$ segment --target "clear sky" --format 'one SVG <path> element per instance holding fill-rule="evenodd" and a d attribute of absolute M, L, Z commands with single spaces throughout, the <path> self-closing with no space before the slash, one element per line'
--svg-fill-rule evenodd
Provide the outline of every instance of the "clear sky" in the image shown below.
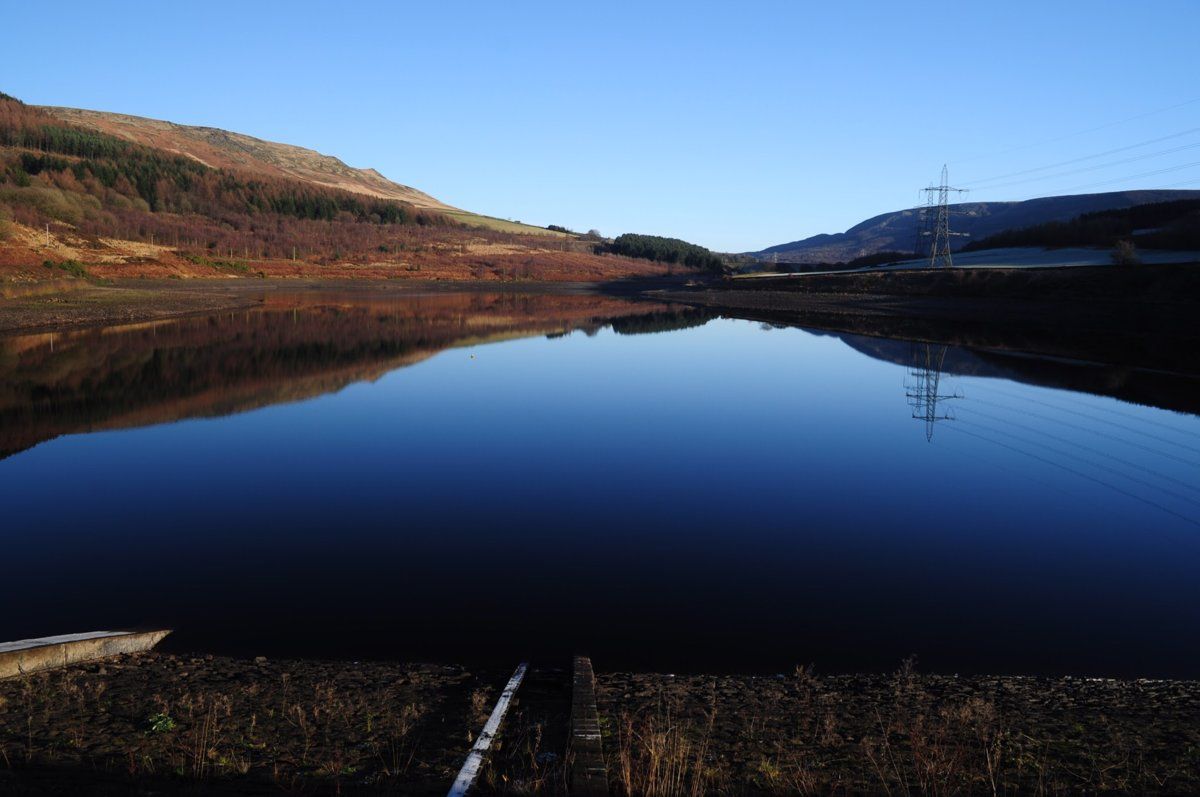
<path fill-rule="evenodd" d="M 208 125 L 317 149 L 477 212 L 541 224 L 679 236 L 722 251 L 753 250 L 823 232 L 838 232 L 872 215 L 908 206 L 948 161 L 952 183 L 965 184 L 1131 146 L 1119 153 L 976 186 L 971 199 L 1004 199 L 1144 187 L 1199 187 L 1200 133 L 1200 3 L 1195 0 L 1052 2 L 574 2 L 90 2 L 56 2 L 52 14 L 35 2 L 5 4 L 0 90 L 29 102 L 99 109 Z"/>

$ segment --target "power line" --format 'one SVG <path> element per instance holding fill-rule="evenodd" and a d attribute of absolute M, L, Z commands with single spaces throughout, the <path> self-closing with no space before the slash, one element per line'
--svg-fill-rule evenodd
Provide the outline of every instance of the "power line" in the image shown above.
<path fill-rule="evenodd" d="M 1023 479 L 1042 489 L 1053 491 L 1065 496 L 1074 497 L 1073 491 L 1066 489 L 1056 482 L 1034 478 L 1027 469 L 1019 469 L 999 462 L 992 458 L 981 456 L 976 446 L 971 446 L 969 452 L 946 445 L 946 438 L 942 437 L 937 441 L 929 440 L 930 444 L 956 455 L 973 464 L 981 463 Z"/>
<path fill-rule="evenodd" d="M 1049 144 L 1134 121 L 1200 102 L 1200 96 L 1192 99 L 1166 107 L 1153 110 L 1079 131 L 1053 138 L 1022 145 L 991 153 L 973 156 L 953 162 L 959 164 L 997 156 Z"/>
<path fill-rule="evenodd" d="M 1016 427 L 1064 444 L 1075 447 L 1160 479 L 1171 482 L 1193 492 L 1200 493 L 1200 485 L 1189 482 L 1099 449 L 1068 438 L 1056 435 L 1041 429 L 984 412 L 973 406 L 968 406 L 969 411 L 978 415 L 1009 427 Z M 1127 477 L 1137 481 L 1142 481 L 1133 477 Z M 1184 499 L 1194 503 L 1195 499 Z M 1175 493 L 1179 498 L 1184 497 Z"/>
<path fill-rule="evenodd" d="M 1085 432 L 1108 440 L 1144 450 L 1156 456 L 1169 459 L 1194 467 L 1200 467 L 1200 463 L 1142 443 L 1124 438 L 1090 427 L 1029 410 L 1023 410 L 974 397 L 973 401 L 1026 416 L 1036 417 Z M 1119 424 L 1051 405 L 1045 405 L 1063 412 L 1074 414 L 1131 431 L 1140 432 Z M 1141 433 L 1161 442 L 1164 439 L 1142 432 Z M 1032 399 L 1025 399 L 1039 403 Z"/>
<path fill-rule="evenodd" d="M 976 186 L 982 183 L 987 183 L 1070 165 L 1102 157 L 1177 138 L 1200 131 L 1200 127 L 1196 127 L 1173 134 L 1120 147 L 1093 154 L 1051 164 L 973 181 L 968 181 L 963 185 Z"/>
<path fill-rule="evenodd" d="M 1196 161 L 1171 167 L 1128 176 L 1089 183 L 1066 188 L 1060 190 L 1069 192 L 1088 188 L 1116 183 L 1173 172 L 1195 167 L 1200 165 L 1200 161 Z"/>
<path fill-rule="evenodd" d="M 1088 413 L 1054 404 L 1027 396 L 1019 396 L 1022 400 L 1034 403 L 1111 426 L 1143 436 L 1194 453 L 1200 453 L 1200 448 L 1182 443 L 1176 440 L 1160 436 L 1138 428 L 1107 419 L 1097 417 Z M 1191 462 L 1190 464 L 1200 467 L 1200 463 Z"/>
<path fill-rule="evenodd" d="M 1185 429 L 1153 419 L 1143 417 L 1135 413 L 1125 412 L 1117 408 L 1101 406 L 1088 401 L 1084 401 L 1073 395 L 1060 395 L 1056 397 L 1068 399 L 1069 404 L 1095 411 L 1103 412 L 1136 421 L 1141 424 L 1155 426 L 1176 434 L 1180 434 L 1192 437 L 1200 437 L 1200 432 Z M 1034 400 L 1027 396 L 1011 393 L 989 386 L 990 390 L 998 395 L 1013 399 L 1026 400 Z M 1056 404 L 1040 401 L 1045 406 L 1071 412 L 1071 408 Z"/>
<path fill-rule="evenodd" d="M 1060 469 L 1115 491 L 1132 499 L 1153 507 L 1193 525 L 1200 527 L 1200 522 L 1193 518 L 1175 511 L 1161 504 L 1147 498 L 1125 490 L 1118 486 L 1032 452 L 1016 447 L 1002 441 L 972 432 L 968 429 L 952 426 L 952 430 L 1002 447 Z"/>
<path fill-rule="evenodd" d="M 960 419 L 960 422 L 986 432 L 1004 434 L 1006 438 L 1037 447 L 1058 455 L 1067 457 L 1076 461 L 1102 470 L 1115 476 L 1163 493 L 1177 500 L 1200 508 L 1200 502 L 1194 499 L 1149 481 L 1131 475 L 1115 468 L 1035 440 L 1013 434 L 1006 429 L 998 429 L 988 425 Z"/>
<path fill-rule="evenodd" d="M 984 190 L 993 190 L 1043 180 L 1051 179 L 1104 169 L 1124 164 L 1157 157 L 1199 147 L 1200 142 L 1198 142 L 1155 152 L 1134 156 L 1127 158 L 1066 171 L 1024 178 L 1019 180 L 994 185 L 986 186 Z"/>

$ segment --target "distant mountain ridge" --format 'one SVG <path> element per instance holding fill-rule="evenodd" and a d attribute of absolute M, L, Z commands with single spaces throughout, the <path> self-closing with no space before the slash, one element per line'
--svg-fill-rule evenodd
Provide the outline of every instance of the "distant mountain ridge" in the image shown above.
<path fill-rule="evenodd" d="M 1156 189 L 1045 197 L 1022 201 L 960 203 L 953 205 L 952 229 L 969 234 L 969 238 L 961 239 L 961 244 L 1007 230 L 1053 221 L 1065 221 L 1089 212 L 1121 208 L 1148 203 L 1200 198 L 1200 191 Z M 910 208 L 872 217 L 841 233 L 819 235 L 749 253 L 758 259 L 794 263 L 826 263 L 847 262 L 861 256 L 890 251 L 909 252 L 915 250 L 917 238 L 916 209 Z"/>

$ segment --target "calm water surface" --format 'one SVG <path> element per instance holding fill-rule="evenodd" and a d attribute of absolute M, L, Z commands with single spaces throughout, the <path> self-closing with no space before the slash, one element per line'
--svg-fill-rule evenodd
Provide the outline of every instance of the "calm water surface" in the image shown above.
<path fill-rule="evenodd" d="M 981 352 L 781 328 L 593 297 L 441 296 L 375 299 L 358 296 L 276 300 L 260 310 L 166 323 L 0 340 L 0 543 L 4 548 L 0 640 L 137 624 L 174 627 L 173 648 L 254 655 L 510 663 L 520 657 L 590 652 L 601 669 L 781 671 L 811 661 L 822 671 L 891 669 L 909 653 L 933 671 L 1200 677 L 1200 418 L 1115 399 L 1129 375 L 995 357 Z M 1196 398 L 1185 386 L 1158 403 L 1172 408 Z M 1082 382 L 1104 388 L 1091 394 L 1047 386 Z"/>

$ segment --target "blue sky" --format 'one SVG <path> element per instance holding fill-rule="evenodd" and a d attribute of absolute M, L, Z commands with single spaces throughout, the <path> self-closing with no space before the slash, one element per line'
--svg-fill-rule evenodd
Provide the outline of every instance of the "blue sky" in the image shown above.
<path fill-rule="evenodd" d="M 1058 163 L 1180 133 L 1173 138 L 1060 168 L 976 187 L 972 199 L 1018 199 L 1050 194 L 1170 186 L 1200 188 L 1199 148 L 1200 94 L 1196 48 L 1200 3 L 1189 0 L 1134 3 L 1103 0 L 1043 3 L 908 2 L 566 3 L 64 2 L 51 15 L 30 2 L 5 7 L 6 44 L 0 51 L 0 90 L 33 103 L 101 109 L 219 127 L 321 150 L 470 210 L 540 224 L 678 236 L 723 251 L 752 250 L 822 232 L 837 232 L 875 214 L 911 205 L 948 160 L 952 183 L 964 183 Z M 1070 175 L 1050 176 L 1142 155 L 1150 157 Z M 1173 171 L 1124 181 L 1159 168 Z"/>

